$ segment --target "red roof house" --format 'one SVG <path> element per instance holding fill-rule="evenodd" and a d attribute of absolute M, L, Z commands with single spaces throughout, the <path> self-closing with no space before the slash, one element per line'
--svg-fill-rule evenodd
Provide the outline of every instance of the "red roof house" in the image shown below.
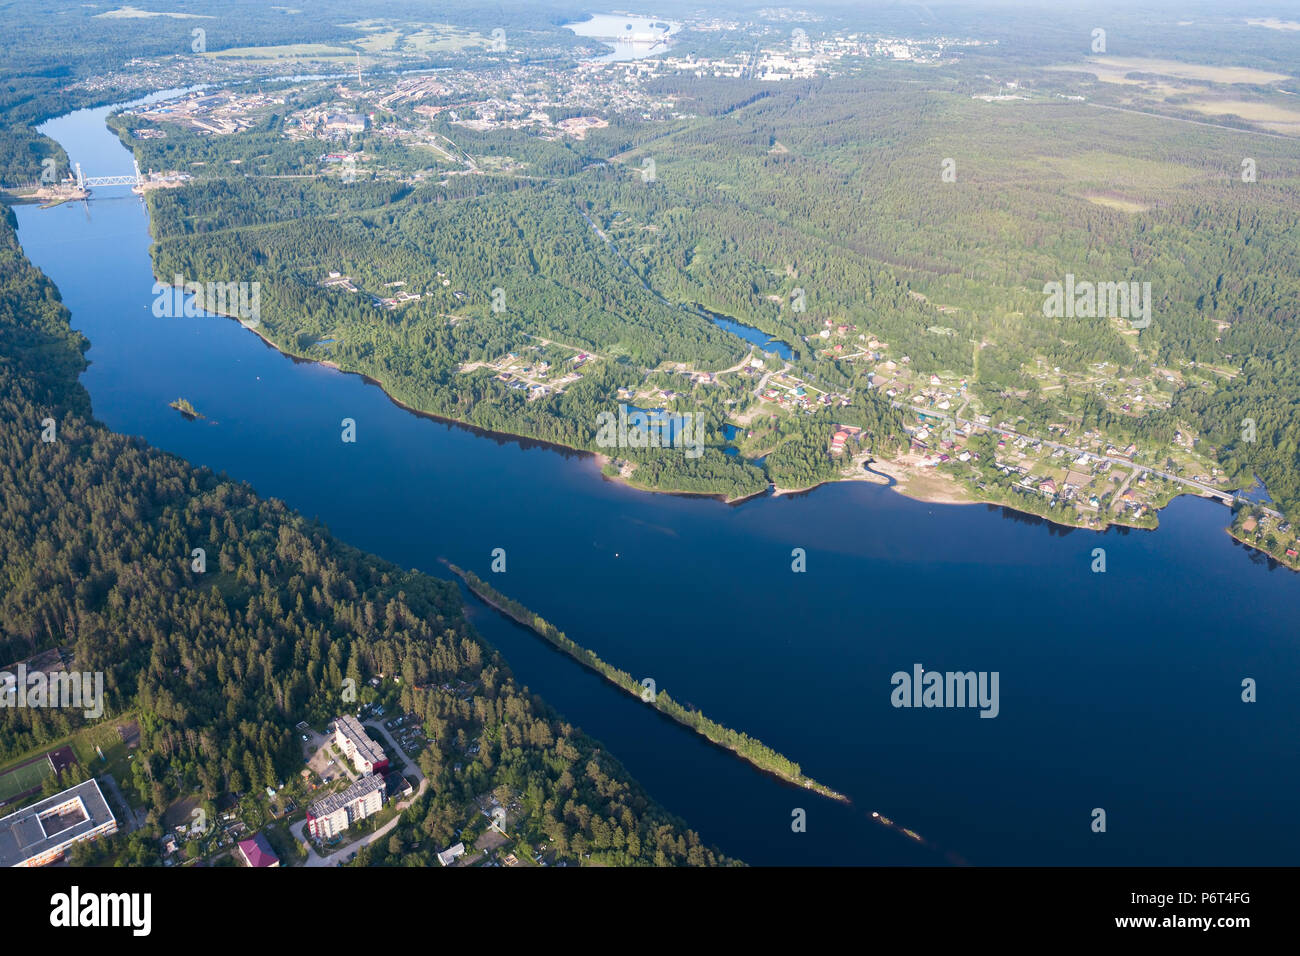
<path fill-rule="evenodd" d="M 279 867 L 280 861 L 271 848 L 265 836 L 259 832 L 252 838 L 238 843 L 238 851 L 239 855 L 247 866 L 255 868 L 272 867 Z"/>

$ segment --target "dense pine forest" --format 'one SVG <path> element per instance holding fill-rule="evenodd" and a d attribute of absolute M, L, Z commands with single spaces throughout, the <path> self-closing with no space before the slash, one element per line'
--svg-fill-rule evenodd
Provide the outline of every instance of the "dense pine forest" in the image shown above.
<path fill-rule="evenodd" d="M 9 216 L 0 246 L 0 485 L 4 490 L 0 563 L 5 584 L 0 602 L 0 654 L 9 662 L 56 644 L 69 646 L 79 669 L 104 672 L 108 720 L 125 712 L 139 715 L 141 742 L 128 787 L 138 792 L 154 823 L 175 798 L 197 793 L 203 801 L 278 784 L 303 766 L 292 726 L 301 719 L 323 724 L 340 710 L 345 678 L 362 684 L 377 673 L 401 676 L 401 706 L 419 715 L 435 742 L 420 758 L 431 790 L 408 812 L 409 826 L 447 846 L 473 797 L 502 786 L 525 796 L 526 831 L 548 839 L 563 859 L 592 855 L 613 863 L 723 863 L 725 859 L 659 809 L 611 756 L 516 683 L 504 661 L 466 624 L 455 585 L 372 558 L 333 539 L 328 532 L 240 484 L 108 431 L 90 419 L 88 396 L 77 382 L 85 341 L 71 330 L 56 291 L 21 255 Z M 0 759 L 7 761 L 59 739 L 82 724 L 81 712 L 58 709 L 6 709 L 0 732 Z M 482 747 L 459 773 L 449 759 L 457 740 L 478 739 Z M 205 574 L 194 573 L 189 556 L 199 546 L 212 557 Z M 433 862 L 430 842 L 402 862 Z M 441 687 L 461 680 L 476 687 L 471 697 Z M 46 419 L 56 422 L 55 441 L 42 440 Z"/>

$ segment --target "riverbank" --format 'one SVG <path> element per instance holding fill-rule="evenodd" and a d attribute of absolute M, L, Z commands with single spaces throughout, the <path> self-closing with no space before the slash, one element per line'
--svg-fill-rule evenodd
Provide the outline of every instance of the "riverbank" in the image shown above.
<path fill-rule="evenodd" d="M 560 445 L 571 451 L 593 456 L 605 480 L 639 491 L 653 493 L 713 499 L 729 505 L 736 504 L 766 495 L 772 489 L 770 485 L 747 495 L 731 496 L 717 492 L 686 490 L 647 486 L 634 480 L 635 469 L 628 469 L 626 463 L 615 475 L 604 470 L 615 462 L 615 458 L 600 452 L 591 452 L 584 449 L 570 448 Z"/>
<path fill-rule="evenodd" d="M 1068 511 L 1056 508 L 1057 514 L 1043 513 L 1022 507 L 1014 495 L 1003 497 L 976 494 L 959 480 L 935 466 L 920 466 L 916 464 L 917 456 L 905 456 L 899 459 L 872 462 L 873 468 L 894 478 L 893 490 L 913 500 L 925 503 L 951 505 L 983 504 L 1007 508 L 1020 514 L 1031 515 L 1060 527 L 1101 532 L 1113 527 L 1129 528 L 1135 530 L 1155 530 L 1158 526 L 1158 514 L 1176 498 L 1185 494 L 1211 501 L 1211 496 L 1189 491 L 1178 491 L 1162 504 L 1151 506 L 1151 513 L 1157 523 L 1148 525 L 1123 520 L 1119 515 L 1098 513 L 1093 521 L 1083 520 L 1086 516 L 1077 521 L 1061 520 Z"/>
<path fill-rule="evenodd" d="M 932 466 L 920 467 L 911 455 L 892 460 L 872 462 L 876 473 L 861 468 L 847 469 L 839 475 L 800 488 L 787 488 L 771 483 L 748 494 L 731 495 L 726 492 L 653 486 L 636 481 L 634 468 L 623 467 L 614 473 L 606 469 L 615 461 L 612 457 L 594 450 L 519 433 L 488 429 L 464 419 L 431 412 L 396 397 L 388 385 L 368 373 L 345 368 L 333 360 L 295 352 L 271 338 L 259 325 L 240 322 L 258 336 L 266 346 L 296 362 L 316 364 L 359 377 L 379 388 L 393 404 L 411 413 L 433 420 L 466 428 L 478 434 L 592 458 L 604 478 L 637 491 L 700 498 L 710 498 L 731 506 L 769 495 L 776 497 L 806 494 L 825 484 L 844 481 L 863 481 L 875 484 L 887 484 L 905 497 L 927 504 L 987 504 L 1038 517 L 1062 527 L 1101 531 L 1113 526 L 1150 530 L 1155 526 L 1124 521 L 1113 515 L 1097 515 L 1095 520 L 1071 521 L 1023 507 L 1015 495 L 1002 498 L 977 495 L 953 477 Z M 1152 507 L 1153 514 L 1168 505 Z"/>
<path fill-rule="evenodd" d="M 1246 536 L 1236 525 L 1231 525 L 1224 530 L 1231 538 L 1247 548 L 1263 555 L 1276 565 L 1300 574 L 1300 557 L 1290 558 L 1284 555 L 1280 556 L 1262 546 L 1262 542 L 1258 542 Z"/>
<path fill-rule="evenodd" d="M 383 382 L 366 373 L 345 369 L 334 361 L 293 353 L 272 340 L 258 328 L 249 326 L 268 347 L 298 362 L 313 363 L 358 376 L 381 389 L 391 402 L 409 412 L 433 420 L 466 428 L 481 435 L 544 447 L 570 454 L 592 458 L 604 479 L 640 492 L 709 499 L 734 506 L 769 495 L 776 497 L 807 494 L 824 485 L 840 482 L 863 482 L 888 486 L 901 495 L 924 504 L 951 505 L 984 504 L 1006 508 L 1017 513 L 1038 517 L 1060 527 L 1102 532 L 1113 526 L 1152 531 L 1155 526 L 1125 521 L 1115 514 L 1097 515 L 1094 522 L 1062 520 L 1063 514 L 1051 515 L 1024 508 L 1014 495 L 1001 498 L 975 494 L 954 477 L 933 466 L 920 467 L 908 456 L 891 460 L 870 460 L 872 471 L 860 467 L 854 458 L 855 468 L 837 476 L 802 487 L 788 488 L 772 483 L 749 494 L 732 495 L 719 491 L 704 491 L 652 486 L 636 481 L 634 469 L 624 468 L 613 474 L 606 470 L 615 459 L 601 452 L 517 433 L 487 429 L 468 421 L 427 411 L 397 398 Z M 1169 502 L 1151 508 L 1156 516 Z M 1171 501 L 1180 494 L 1196 494 L 1189 490 L 1171 496 Z"/>
<path fill-rule="evenodd" d="M 722 492 L 701 491 L 648 486 L 637 482 L 631 477 L 634 472 L 611 475 L 603 470 L 615 460 L 604 453 L 527 435 L 489 429 L 465 420 L 434 413 L 410 404 L 395 396 L 383 382 L 366 373 L 344 368 L 332 360 L 303 355 L 290 351 L 266 335 L 259 327 L 242 323 L 269 348 L 297 363 L 319 365 L 349 375 L 356 375 L 365 382 L 379 388 L 390 402 L 408 412 L 430 420 L 463 428 L 481 436 L 512 441 L 524 447 L 545 448 L 569 455 L 592 459 L 606 480 L 643 492 L 712 499 L 728 504 L 738 504 L 769 493 L 772 486 L 766 486 L 748 495 L 730 496 Z"/>
<path fill-rule="evenodd" d="M 619 688 L 649 704 L 661 713 L 749 763 L 757 769 L 792 784 L 846 804 L 851 803 L 847 797 L 803 775 L 798 764 L 754 739 L 716 723 L 695 709 L 679 704 L 665 692 L 644 687 L 629 674 L 613 667 L 589 650 L 578 645 L 551 624 L 490 586 L 475 575 L 447 561 L 440 559 L 478 597 L 500 613 L 537 634 L 553 646 Z"/>

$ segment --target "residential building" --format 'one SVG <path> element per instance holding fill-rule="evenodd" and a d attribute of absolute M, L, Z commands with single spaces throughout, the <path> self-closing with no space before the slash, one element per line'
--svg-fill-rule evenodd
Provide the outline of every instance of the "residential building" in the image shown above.
<path fill-rule="evenodd" d="M 377 775 L 369 775 L 362 778 L 343 791 L 329 795 L 311 804 L 307 811 L 307 822 L 309 831 L 314 838 L 322 840 L 331 838 L 342 832 L 355 823 L 378 812 L 383 804 L 385 785 L 383 778 Z"/>
<path fill-rule="evenodd" d="M 280 862 L 263 833 L 259 832 L 251 839 L 242 841 L 237 844 L 237 853 L 247 867 L 259 868 L 280 867 Z"/>
<path fill-rule="evenodd" d="M 365 775 L 384 772 L 388 767 L 388 760 L 382 747 L 371 738 L 357 719 L 348 714 L 335 719 L 335 742 L 340 751 L 351 761 L 357 772 Z"/>
<path fill-rule="evenodd" d="M 441 865 L 446 866 L 450 865 L 458 858 L 464 855 L 466 851 L 463 842 L 459 842 L 448 849 L 437 854 L 438 859 Z"/>

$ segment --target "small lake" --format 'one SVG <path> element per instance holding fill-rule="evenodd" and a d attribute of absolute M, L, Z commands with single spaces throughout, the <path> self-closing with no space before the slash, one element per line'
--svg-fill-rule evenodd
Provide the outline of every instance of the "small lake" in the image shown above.
<path fill-rule="evenodd" d="M 787 344 L 770 336 L 758 329 L 717 313 L 702 309 L 701 311 L 717 326 L 757 346 L 764 351 L 778 356 L 787 361 L 792 360 L 794 353 Z"/>

